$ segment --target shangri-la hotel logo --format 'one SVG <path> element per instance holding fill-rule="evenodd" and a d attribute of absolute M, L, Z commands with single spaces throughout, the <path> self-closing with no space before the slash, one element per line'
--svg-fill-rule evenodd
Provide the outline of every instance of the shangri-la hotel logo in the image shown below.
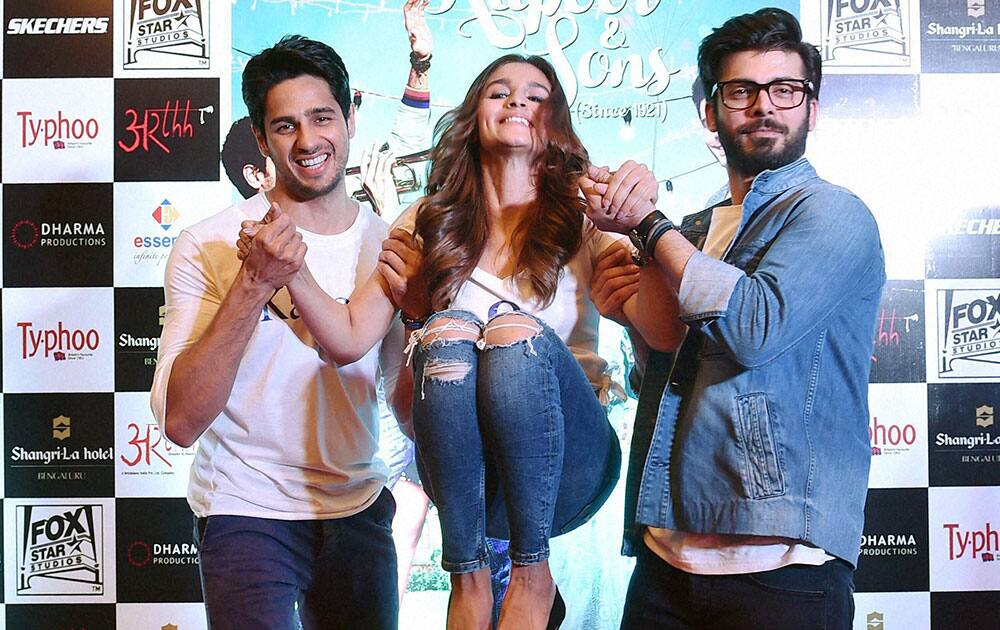
<path fill-rule="evenodd" d="M 991 406 L 984 405 L 976 408 L 976 426 L 986 428 L 993 426 L 994 422 L 994 408 Z"/>
<path fill-rule="evenodd" d="M 867 625 L 866 630 L 884 630 L 884 614 L 878 611 L 872 611 L 866 615 L 866 621 Z"/>
<path fill-rule="evenodd" d="M 60 440 L 64 440 L 70 437 L 71 433 L 71 418 L 61 415 L 52 419 L 52 435 L 54 439 Z"/>

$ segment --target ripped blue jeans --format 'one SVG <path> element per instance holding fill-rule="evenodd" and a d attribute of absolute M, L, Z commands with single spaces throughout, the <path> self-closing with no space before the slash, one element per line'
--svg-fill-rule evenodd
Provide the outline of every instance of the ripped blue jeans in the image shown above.
<path fill-rule="evenodd" d="M 485 537 L 510 539 L 509 555 L 515 564 L 532 564 L 548 559 L 550 537 L 566 533 L 589 520 L 609 496 L 619 476 L 621 456 L 617 438 L 583 370 L 566 345 L 544 322 L 522 312 L 500 314 L 485 325 L 473 314 L 459 309 L 437 312 L 414 337 L 415 387 L 413 418 L 418 467 L 425 491 L 437 506 L 442 530 L 442 568 L 453 573 L 471 572 L 489 566 Z M 479 339 L 492 327 L 529 329 L 524 339 L 507 344 L 490 345 L 471 339 L 420 339 L 442 317 L 453 321 L 443 325 Z"/>

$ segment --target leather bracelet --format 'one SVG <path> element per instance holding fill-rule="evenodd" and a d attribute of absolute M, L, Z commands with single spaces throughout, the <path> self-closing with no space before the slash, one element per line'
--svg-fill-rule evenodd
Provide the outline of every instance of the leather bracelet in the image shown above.
<path fill-rule="evenodd" d="M 648 259 L 654 258 L 656 244 L 661 237 L 675 227 L 669 220 L 664 219 L 654 224 L 645 240 L 645 254 Z"/>
<path fill-rule="evenodd" d="M 427 318 L 412 318 L 408 316 L 401 310 L 399 316 L 405 328 L 409 330 L 417 330 L 423 327 L 427 320 Z"/>
<path fill-rule="evenodd" d="M 410 56 L 410 64 L 412 69 L 419 74 L 426 74 L 430 68 L 432 55 L 429 55 L 424 58 L 419 57 L 415 51 L 411 51 Z"/>
<path fill-rule="evenodd" d="M 640 259 L 645 262 L 654 257 L 656 242 L 668 231 L 675 228 L 674 224 L 660 212 L 654 210 L 644 217 L 629 234 L 630 239 L 640 254 Z"/>

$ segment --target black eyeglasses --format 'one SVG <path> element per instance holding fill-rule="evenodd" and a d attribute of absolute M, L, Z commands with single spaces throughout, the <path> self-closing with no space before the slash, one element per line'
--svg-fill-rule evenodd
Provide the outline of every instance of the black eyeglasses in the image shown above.
<path fill-rule="evenodd" d="M 733 110 L 744 110 L 753 106 L 756 102 L 761 91 L 766 90 L 771 103 L 778 109 L 791 109 L 799 106 L 804 102 L 806 95 L 811 94 L 813 87 L 811 81 L 807 79 L 779 79 L 765 84 L 742 80 L 726 81 L 717 83 L 712 95 L 721 94 L 723 104 Z"/>

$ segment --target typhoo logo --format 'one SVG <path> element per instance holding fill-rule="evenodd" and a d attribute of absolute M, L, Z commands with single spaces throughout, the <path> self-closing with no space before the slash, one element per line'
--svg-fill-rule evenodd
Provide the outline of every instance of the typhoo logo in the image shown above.
<path fill-rule="evenodd" d="M 127 70 L 170 67 L 177 68 L 206 68 L 209 64 L 209 17 L 210 11 L 209 0 L 131 0 L 128 4 L 129 14 L 125 45 L 126 53 L 123 67 Z"/>
<path fill-rule="evenodd" d="M 17 505 L 17 513 L 19 529 L 17 541 L 17 595 L 49 595 L 80 594 L 99 595 L 104 593 L 103 546 L 103 505 Z"/>
<path fill-rule="evenodd" d="M 873 455 L 880 455 L 901 454 L 909 451 L 917 439 L 917 430 L 915 425 L 911 423 L 902 424 L 894 422 L 881 422 L 877 416 L 872 416 L 869 426 L 869 435 Z"/>
<path fill-rule="evenodd" d="M 941 526 L 948 531 L 948 560 L 953 561 L 965 559 L 977 560 L 983 562 L 994 562 L 1000 549 L 1000 533 L 988 520 L 982 528 L 968 530 L 964 529 L 960 523 L 945 523 Z"/>
<path fill-rule="evenodd" d="M 41 139 L 41 147 L 48 147 L 51 143 L 53 149 L 77 148 L 92 145 L 100 132 L 99 122 L 94 118 L 75 118 L 64 115 L 63 110 L 58 110 L 55 117 L 36 117 L 32 111 L 20 111 L 16 114 L 21 120 L 21 148 L 35 147 Z"/>
<path fill-rule="evenodd" d="M 862 56 L 870 55 L 874 65 L 886 65 L 886 59 L 893 59 L 892 65 L 907 65 L 910 59 L 909 28 L 905 20 L 904 9 L 908 9 L 908 0 L 828 0 L 826 10 L 822 16 L 823 45 L 822 52 L 824 61 L 838 61 L 838 51 L 850 51 Z"/>
<path fill-rule="evenodd" d="M 22 330 L 22 360 L 34 359 L 41 351 L 43 359 L 51 356 L 55 361 L 68 360 L 78 360 L 92 357 L 94 352 L 99 348 L 101 342 L 99 332 L 92 328 L 85 330 L 66 327 L 60 319 L 55 328 L 36 328 L 33 322 L 18 322 L 16 326 Z"/>

